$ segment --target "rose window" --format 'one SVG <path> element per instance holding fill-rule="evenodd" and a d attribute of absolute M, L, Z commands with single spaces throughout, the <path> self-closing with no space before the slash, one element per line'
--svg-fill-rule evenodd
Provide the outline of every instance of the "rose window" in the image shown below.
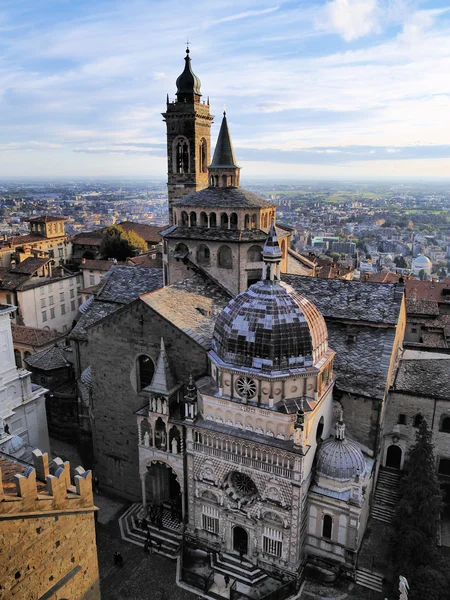
<path fill-rule="evenodd" d="M 256 384 L 254 380 L 250 378 L 246 377 L 241 377 L 237 380 L 236 385 L 237 391 L 240 396 L 248 399 L 253 398 L 256 394 Z"/>
<path fill-rule="evenodd" d="M 258 495 L 258 490 L 252 479 L 247 475 L 238 471 L 234 471 L 229 473 L 225 480 L 223 487 L 228 497 L 241 504 L 242 505 L 246 505 L 257 499 Z"/>

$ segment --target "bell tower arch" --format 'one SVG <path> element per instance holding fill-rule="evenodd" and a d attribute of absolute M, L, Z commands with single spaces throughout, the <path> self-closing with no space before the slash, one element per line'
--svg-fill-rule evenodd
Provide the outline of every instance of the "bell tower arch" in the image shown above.
<path fill-rule="evenodd" d="M 210 162 L 210 153 L 211 145 L 210 130 L 214 116 L 210 114 L 209 99 L 205 102 L 201 100 L 201 80 L 192 72 L 190 52 L 188 47 L 186 53 L 184 70 L 176 81 L 177 88 L 176 99 L 172 101 L 167 97 L 166 112 L 162 114 L 166 123 L 167 133 L 168 185 L 169 216 L 170 224 L 173 223 L 171 205 L 173 201 L 182 199 L 191 193 L 201 190 L 208 186 L 208 177 L 207 166 Z"/>

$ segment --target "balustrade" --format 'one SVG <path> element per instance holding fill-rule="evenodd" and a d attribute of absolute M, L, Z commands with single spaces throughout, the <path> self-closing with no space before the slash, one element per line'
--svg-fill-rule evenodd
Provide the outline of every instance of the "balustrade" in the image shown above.
<path fill-rule="evenodd" d="M 254 446 L 250 446 L 214 436 L 195 433 L 194 450 L 212 456 L 234 463 L 240 464 L 291 479 L 293 478 L 294 458 Z"/>

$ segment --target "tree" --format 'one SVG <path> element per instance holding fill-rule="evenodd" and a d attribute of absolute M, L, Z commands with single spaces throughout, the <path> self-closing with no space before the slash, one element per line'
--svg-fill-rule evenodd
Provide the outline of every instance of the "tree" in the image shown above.
<path fill-rule="evenodd" d="M 100 253 L 104 259 L 114 258 L 118 260 L 122 261 L 129 257 L 135 256 L 141 250 L 146 250 L 146 244 L 144 240 L 133 231 L 126 232 L 119 226 L 113 225 L 105 229 L 100 249 Z"/>
<path fill-rule="evenodd" d="M 425 273 L 424 269 L 420 269 L 419 274 L 418 272 L 419 278 L 422 282 L 425 278 Z"/>
<path fill-rule="evenodd" d="M 426 421 L 423 420 L 416 434 L 416 443 L 411 449 L 405 468 L 405 474 L 400 483 L 400 499 L 394 516 L 393 559 L 397 577 L 402 574 L 407 578 L 411 588 L 409 600 L 421 600 L 428 598 L 435 600 L 445 600 L 448 596 L 448 586 L 450 581 L 443 563 L 443 559 L 437 547 L 437 533 L 438 523 L 443 505 L 442 494 L 436 472 L 436 464 L 431 432 Z M 424 582 L 426 582 L 427 594 L 423 595 Z"/>
<path fill-rule="evenodd" d="M 407 264 L 404 257 L 400 255 L 401 256 L 397 256 L 394 258 L 394 262 L 397 268 L 407 268 Z"/>

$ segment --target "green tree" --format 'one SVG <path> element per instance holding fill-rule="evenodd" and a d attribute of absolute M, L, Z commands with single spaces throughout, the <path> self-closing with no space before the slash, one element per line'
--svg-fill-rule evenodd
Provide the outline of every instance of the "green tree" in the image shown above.
<path fill-rule="evenodd" d="M 394 258 L 394 262 L 397 268 L 407 268 L 407 264 L 404 257 L 400 255 L 401 256 L 397 256 Z"/>
<path fill-rule="evenodd" d="M 423 420 L 416 434 L 416 443 L 411 449 L 405 468 L 405 473 L 400 483 L 400 499 L 394 516 L 393 557 L 396 575 L 402 575 L 407 578 L 411 588 L 409 600 L 421 600 L 428 598 L 435 600 L 448 600 L 448 586 L 450 582 L 440 553 L 437 547 L 437 533 L 438 523 L 443 505 L 442 494 L 436 472 L 436 464 L 431 432 L 426 421 Z M 427 586 L 427 592 L 424 596 L 423 585 Z"/>
<path fill-rule="evenodd" d="M 101 255 L 105 259 L 114 258 L 121 261 L 138 254 L 140 250 L 146 250 L 146 244 L 144 240 L 133 231 L 125 232 L 120 226 L 112 225 L 105 230 L 100 250 Z"/>
<path fill-rule="evenodd" d="M 419 273 L 418 276 L 419 274 L 419 279 L 423 281 L 425 278 L 425 273 L 424 269 L 420 269 Z"/>

